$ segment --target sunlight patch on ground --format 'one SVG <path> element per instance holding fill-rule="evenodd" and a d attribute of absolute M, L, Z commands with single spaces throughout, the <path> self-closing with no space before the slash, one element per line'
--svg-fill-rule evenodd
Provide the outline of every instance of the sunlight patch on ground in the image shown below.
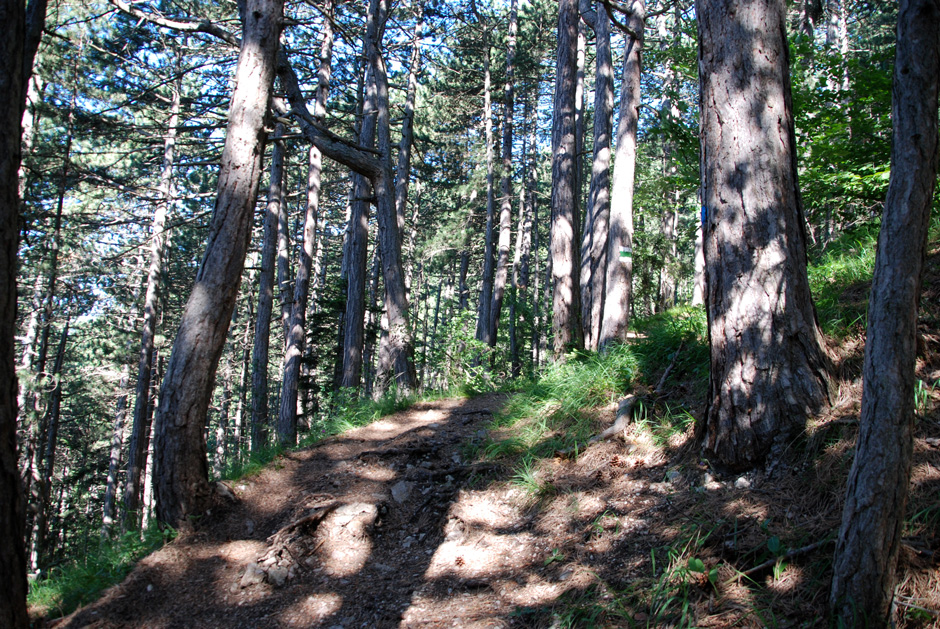
<path fill-rule="evenodd" d="M 218 551 L 218 555 L 225 560 L 238 564 L 243 564 L 253 561 L 267 549 L 267 543 L 263 541 L 251 540 L 237 540 L 220 545 Z"/>
<path fill-rule="evenodd" d="M 307 627 L 325 620 L 330 616 L 338 612 L 342 608 L 343 599 L 340 595 L 333 593 L 317 593 L 302 598 L 281 613 L 279 620 L 288 626 Z"/>
<path fill-rule="evenodd" d="M 488 534 L 476 535 L 471 539 L 463 537 L 458 533 L 452 534 L 457 538 L 439 545 L 432 558 L 425 575 L 429 579 L 438 579 L 450 576 L 462 578 L 480 578 L 524 570 L 541 560 L 542 553 L 536 543 L 536 538 L 528 534 L 508 535 L 496 535 Z"/>
<path fill-rule="evenodd" d="M 383 466 L 375 466 L 373 465 L 356 470 L 355 475 L 361 478 L 374 481 L 382 482 L 386 482 L 394 480 L 398 473 L 393 469 Z"/>

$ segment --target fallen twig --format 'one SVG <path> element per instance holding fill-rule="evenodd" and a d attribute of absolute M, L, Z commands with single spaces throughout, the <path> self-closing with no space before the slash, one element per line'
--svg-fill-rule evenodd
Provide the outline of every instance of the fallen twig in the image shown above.
<path fill-rule="evenodd" d="M 737 581 L 742 578 L 776 565 L 780 561 L 813 551 L 826 545 L 835 540 L 832 539 L 825 539 L 800 548 L 790 550 L 780 555 L 740 573 L 731 579 L 728 583 Z"/>
<path fill-rule="evenodd" d="M 676 364 L 680 353 L 683 347 L 684 341 L 682 341 L 674 354 L 670 363 L 662 375 L 653 393 L 658 396 L 662 394 L 663 389 L 666 380 Z"/>

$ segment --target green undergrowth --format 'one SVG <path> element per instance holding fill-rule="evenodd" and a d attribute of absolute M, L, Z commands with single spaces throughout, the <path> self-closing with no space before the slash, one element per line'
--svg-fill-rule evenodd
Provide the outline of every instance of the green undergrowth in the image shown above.
<path fill-rule="evenodd" d="M 675 309 L 639 322 L 636 327 L 638 335 L 628 343 L 614 345 L 602 352 L 573 352 L 563 363 L 546 366 L 533 380 L 522 382 L 491 424 L 491 438 L 469 455 L 480 454 L 490 459 L 511 457 L 515 459 L 515 482 L 534 495 L 544 495 L 551 490 L 539 482 L 534 470 L 537 459 L 553 456 L 558 451 L 578 451 L 597 431 L 595 409 L 616 403 L 631 392 L 648 393 L 670 369 L 662 389 L 667 390 L 678 381 L 703 396 L 707 385 L 708 351 L 705 341 L 705 318 L 702 308 L 687 307 Z M 653 414 L 643 399 L 636 413 L 645 427 L 666 438 L 676 431 L 683 431 L 694 418 L 681 404 L 667 405 Z"/>
<path fill-rule="evenodd" d="M 28 603 L 34 614 L 50 617 L 59 617 L 70 613 L 80 606 L 95 600 L 104 589 L 122 581 L 140 559 L 160 548 L 175 536 L 175 532 L 169 528 L 161 530 L 155 525 L 142 532 L 130 531 L 112 540 L 102 540 L 97 550 L 86 554 L 80 559 L 52 568 L 47 576 L 30 584 Z"/>

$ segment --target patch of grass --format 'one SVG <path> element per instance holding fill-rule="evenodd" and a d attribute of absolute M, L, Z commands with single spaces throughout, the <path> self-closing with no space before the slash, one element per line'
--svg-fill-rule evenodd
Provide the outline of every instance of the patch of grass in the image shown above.
<path fill-rule="evenodd" d="M 880 222 L 872 222 L 845 233 L 827 246 L 825 250 L 816 254 L 808 269 L 810 284 L 817 310 L 817 314 L 824 332 L 828 335 L 841 339 L 853 333 L 864 330 L 867 324 L 867 309 L 868 295 L 874 266 Z"/>
<path fill-rule="evenodd" d="M 255 452 L 245 452 L 243 457 L 237 458 L 229 463 L 224 469 L 221 474 L 221 480 L 234 480 L 245 477 L 257 475 L 269 464 L 273 461 L 284 451 L 283 447 L 277 444 L 270 444 Z"/>
<path fill-rule="evenodd" d="M 512 478 L 513 483 L 521 488 L 534 498 L 540 499 L 552 494 L 555 488 L 549 483 L 543 480 L 538 477 L 536 463 L 532 458 L 527 457 L 522 459 L 521 463 L 516 470 Z"/>
<path fill-rule="evenodd" d="M 655 387 L 668 367 L 673 365 L 663 386 L 667 389 L 671 382 L 680 382 L 692 385 L 692 394 L 702 399 L 706 394 L 710 359 L 707 341 L 707 324 L 704 308 L 700 306 L 687 306 L 670 309 L 666 312 L 636 322 L 636 330 L 642 336 L 633 344 L 641 372 L 651 387 Z"/>
<path fill-rule="evenodd" d="M 95 600 L 103 590 L 122 581 L 140 559 L 158 549 L 176 536 L 172 529 L 161 530 L 157 527 L 151 527 L 142 534 L 138 531 L 130 531 L 113 540 L 103 541 L 96 552 L 90 553 L 80 559 L 53 568 L 46 577 L 31 583 L 28 599 L 29 607 L 34 613 L 49 617 L 60 617 L 70 613 L 80 606 Z"/>

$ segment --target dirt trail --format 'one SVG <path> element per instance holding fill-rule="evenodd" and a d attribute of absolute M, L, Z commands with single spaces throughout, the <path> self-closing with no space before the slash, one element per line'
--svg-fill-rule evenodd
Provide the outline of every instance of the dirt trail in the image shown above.
<path fill-rule="evenodd" d="M 143 560 L 124 582 L 55 627 L 344 627 L 510 627 L 513 609 L 556 598 L 575 576 L 545 564 L 553 552 L 533 529 L 524 491 L 503 483 L 498 490 L 488 482 L 503 471 L 492 465 L 468 463 L 462 459 L 462 445 L 486 437 L 484 427 L 504 399 L 498 396 L 426 403 L 287 456 L 257 476 L 231 484 L 237 502 L 217 509 L 173 543 Z"/>

